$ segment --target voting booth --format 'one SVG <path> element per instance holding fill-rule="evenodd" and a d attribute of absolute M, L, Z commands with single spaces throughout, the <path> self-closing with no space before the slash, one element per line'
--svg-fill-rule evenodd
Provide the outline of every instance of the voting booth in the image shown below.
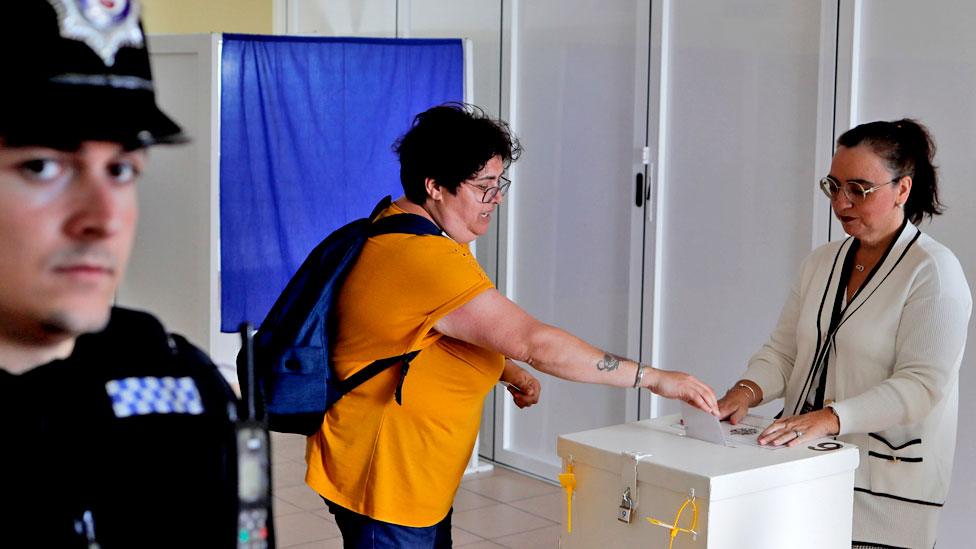
<path fill-rule="evenodd" d="M 854 471 L 858 464 L 858 450 L 854 446 L 828 439 L 806 443 L 793 448 L 771 449 L 734 441 L 728 446 L 685 437 L 679 414 L 561 436 L 556 449 L 563 462 L 563 485 L 572 485 L 572 495 L 565 499 L 561 548 L 625 548 L 630 547 L 676 549 L 850 548 L 851 539 Z"/>

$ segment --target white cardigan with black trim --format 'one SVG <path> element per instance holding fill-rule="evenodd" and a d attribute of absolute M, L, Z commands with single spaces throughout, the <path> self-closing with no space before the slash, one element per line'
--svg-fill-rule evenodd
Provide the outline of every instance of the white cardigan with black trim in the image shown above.
<path fill-rule="evenodd" d="M 861 449 L 860 464 L 856 472 L 855 491 L 938 508 L 944 503 L 952 470 L 958 407 L 958 377 L 972 305 L 972 296 L 958 259 L 945 247 L 907 222 L 889 251 L 871 277 L 842 312 L 843 321 L 828 352 L 828 384 L 836 400 L 832 405 L 841 422 L 841 440 L 855 444 Z M 816 353 L 825 342 L 843 262 L 854 241 L 850 238 L 821 246 L 807 257 L 769 341 L 751 358 L 744 378 L 756 382 L 762 389 L 765 402 L 784 396 L 784 415 L 792 415 L 797 402 L 805 398 Z"/>

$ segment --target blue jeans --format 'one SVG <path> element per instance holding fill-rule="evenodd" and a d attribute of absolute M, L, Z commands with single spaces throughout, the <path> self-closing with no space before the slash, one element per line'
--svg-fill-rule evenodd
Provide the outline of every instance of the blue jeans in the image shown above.
<path fill-rule="evenodd" d="M 448 549 L 452 548 L 451 529 L 451 518 L 453 507 L 448 513 L 445 518 L 433 526 L 425 527 L 408 527 L 380 521 L 351 511 L 322 497 L 333 515 L 342 535 L 344 549 Z"/>

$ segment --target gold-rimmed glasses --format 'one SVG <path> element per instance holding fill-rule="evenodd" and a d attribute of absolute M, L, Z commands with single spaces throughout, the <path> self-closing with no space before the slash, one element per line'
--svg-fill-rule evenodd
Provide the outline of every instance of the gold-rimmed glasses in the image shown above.
<path fill-rule="evenodd" d="M 901 178 L 896 178 L 886 182 L 877 184 L 873 184 L 867 181 L 850 181 L 843 183 L 829 175 L 822 178 L 818 184 L 823 193 L 831 200 L 835 198 L 838 192 L 842 192 L 849 202 L 854 204 L 858 204 L 864 201 L 871 193 L 884 186 L 898 181 Z"/>

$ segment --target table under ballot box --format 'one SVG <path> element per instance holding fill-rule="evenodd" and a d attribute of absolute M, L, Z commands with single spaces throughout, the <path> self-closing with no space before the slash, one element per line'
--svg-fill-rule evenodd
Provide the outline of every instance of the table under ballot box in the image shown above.
<path fill-rule="evenodd" d="M 771 449 L 755 445 L 755 435 L 763 426 L 758 418 L 747 417 L 749 424 L 724 427 L 733 434 L 725 445 L 686 437 L 679 414 L 561 436 L 556 446 L 565 471 L 560 480 L 569 494 L 564 500 L 560 547 L 594 549 L 639 548 L 688 549 L 812 549 L 849 548 L 851 541 L 854 472 L 859 460 L 857 447 L 825 438 L 792 448 Z"/>

